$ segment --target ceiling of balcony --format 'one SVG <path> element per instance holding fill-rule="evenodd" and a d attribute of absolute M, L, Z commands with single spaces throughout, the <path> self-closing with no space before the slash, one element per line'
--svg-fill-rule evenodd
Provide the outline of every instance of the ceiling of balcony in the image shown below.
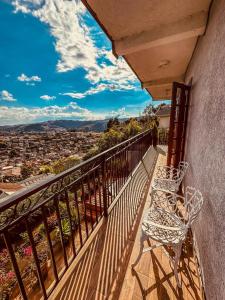
<path fill-rule="evenodd" d="M 97 21 L 112 41 L 114 54 L 118 56 L 123 56 L 141 82 L 143 87 L 147 89 L 154 99 L 170 99 L 171 95 L 172 81 L 182 81 L 196 44 L 198 36 L 204 34 L 207 21 L 209 7 L 211 0 L 190 0 L 186 1 L 180 0 L 116 0 L 82 0 Z"/>

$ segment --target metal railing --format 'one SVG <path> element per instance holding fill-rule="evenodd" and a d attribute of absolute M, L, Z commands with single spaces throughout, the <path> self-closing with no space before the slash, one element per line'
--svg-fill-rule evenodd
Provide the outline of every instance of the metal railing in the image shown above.
<path fill-rule="evenodd" d="M 158 145 L 168 145 L 168 141 L 169 135 L 168 129 L 159 129 L 158 132 Z"/>
<path fill-rule="evenodd" d="M 0 204 L 0 294 L 2 299 L 14 299 L 20 295 L 25 299 L 31 299 L 37 296 L 47 299 L 56 286 L 87 240 L 100 220 L 108 215 L 108 209 L 152 143 L 151 131 L 146 131 L 121 143 L 98 155 L 66 171 L 30 188 L 13 195 Z"/>

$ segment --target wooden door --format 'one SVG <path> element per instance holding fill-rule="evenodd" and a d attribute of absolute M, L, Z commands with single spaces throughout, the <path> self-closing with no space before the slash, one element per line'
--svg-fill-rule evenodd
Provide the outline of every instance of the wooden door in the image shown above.
<path fill-rule="evenodd" d="M 187 123 L 188 116 L 189 102 L 191 86 L 176 82 L 174 82 L 172 92 L 172 99 L 170 119 L 169 139 L 168 146 L 168 152 L 167 165 L 177 167 L 180 161 L 184 159 L 185 142 Z"/>

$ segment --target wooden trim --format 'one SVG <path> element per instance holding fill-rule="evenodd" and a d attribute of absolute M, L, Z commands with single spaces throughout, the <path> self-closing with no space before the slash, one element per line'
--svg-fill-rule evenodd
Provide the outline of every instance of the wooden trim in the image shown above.
<path fill-rule="evenodd" d="M 168 153 L 167 164 L 168 166 L 172 165 L 176 167 L 178 164 L 184 157 L 186 131 L 188 115 L 189 103 L 191 85 L 186 85 L 178 82 L 174 82 L 172 90 L 172 102 L 170 120 L 169 138 L 168 149 Z M 177 102 L 178 100 L 177 95 L 178 97 L 178 90 L 180 90 L 180 94 L 179 103 Z M 176 136 L 174 131 L 176 126 L 177 127 Z M 175 140 L 175 145 L 174 144 Z"/>
<path fill-rule="evenodd" d="M 112 43 L 113 41 L 112 36 L 109 34 L 106 28 L 102 23 L 98 17 L 98 16 L 93 9 L 92 9 L 87 0 L 81 0 L 84 5 L 90 13 L 94 19 L 95 19 L 98 24 L 102 29 L 107 36 L 111 41 Z"/>

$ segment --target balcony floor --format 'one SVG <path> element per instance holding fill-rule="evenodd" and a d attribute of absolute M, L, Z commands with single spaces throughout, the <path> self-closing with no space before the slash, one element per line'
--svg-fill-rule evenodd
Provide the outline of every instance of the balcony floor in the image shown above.
<path fill-rule="evenodd" d="M 78 262 L 74 262 L 65 276 L 65 279 L 61 281 L 56 291 L 54 291 L 50 299 L 84 300 L 101 299 L 127 300 L 152 299 L 156 300 L 179 299 L 189 300 L 190 299 L 203 299 L 202 296 L 196 261 L 193 255 L 191 237 L 184 246 L 179 269 L 179 275 L 182 279 L 182 289 L 178 289 L 176 285 L 176 281 L 168 259 L 163 253 L 162 248 L 157 248 L 152 253 L 148 252 L 142 255 L 143 256 L 133 272 L 131 266 L 138 254 L 139 250 L 140 224 L 144 209 L 149 207 L 150 198 L 149 195 L 149 186 L 146 188 L 145 195 L 139 203 L 136 203 L 135 197 L 131 200 L 127 201 L 128 197 L 121 197 L 113 208 L 109 215 L 108 219 L 100 224 L 89 244 L 85 248 Z M 166 156 L 159 154 L 156 165 L 161 165 L 166 163 Z"/>

